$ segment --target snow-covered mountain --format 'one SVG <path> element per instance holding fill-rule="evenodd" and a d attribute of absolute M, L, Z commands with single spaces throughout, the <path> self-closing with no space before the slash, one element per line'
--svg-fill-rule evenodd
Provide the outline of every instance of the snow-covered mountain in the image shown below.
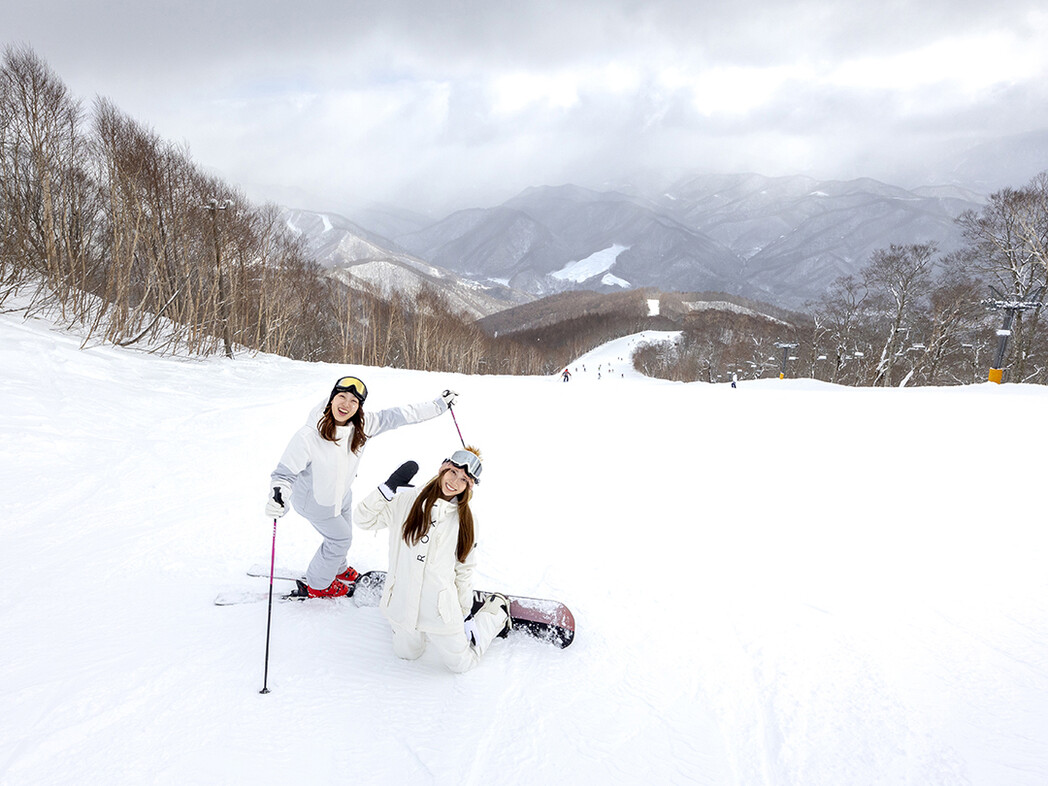
<path fill-rule="evenodd" d="M 412 294 L 422 286 L 434 288 L 446 296 L 452 309 L 474 318 L 479 318 L 531 299 L 528 295 L 493 281 L 480 283 L 429 263 L 405 251 L 395 243 L 337 214 L 300 210 L 284 209 L 283 218 L 291 231 L 305 238 L 309 254 L 330 270 L 330 274 L 347 283 L 365 283 L 386 294 L 395 289 Z"/>
<path fill-rule="evenodd" d="M 666 291 L 721 291 L 796 309 L 821 294 L 837 276 L 854 273 L 867 264 L 873 251 L 894 244 L 934 241 L 944 253 L 956 248 L 963 242 L 955 220 L 963 210 L 979 208 L 979 196 L 955 186 L 910 190 L 873 180 L 823 181 L 801 176 L 773 178 L 754 174 L 689 176 L 672 181 L 645 180 L 643 186 L 622 182 L 615 189 L 594 190 L 572 185 L 532 187 L 497 207 L 460 210 L 441 220 L 390 239 L 389 243 L 437 266 L 476 280 L 500 282 L 538 296 L 573 289 L 609 290 L 649 286 Z"/>
<path fill-rule="evenodd" d="M 688 227 L 644 199 L 614 192 L 598 192 L 576 186 L 533 187 L 494 209 L 462 211 L 416 233 L 395 240 L 418 255 L 468 275 L 508 281 L 509 285 L 541 295 L 573 288 L 612 288 L 650 286 L 663 289 L 739 292 L 737 257 L 727 248 L 701 232 Z M 609 266 L 581 280 L 570 272 L 598 253 L 604 256 Z M 616 280 L 604 280 L 610 273 Z M 613 256 L 608 251 L 620 247 Z"/>
<path fill-rule="evenodd" d="M 941 184 L 907 188 L 873 179 L 821 180 L 802 175 L 770 177 L 752 173 L 660 176 L 653 172 L 598 189 L 569 185 L 531 187 L 500 205 L 459 210 L 439 220 L 392 209 L 371 208 L 355 214 L 355 223 L 339 216 L 290 211 L 292 224 L 307 236 L 316 255 L 325 265 L 354 266 L 378 259 L 438 278 L 462 277 L 474 291 L 496 286 L 495 303 L 472 308 L 488 314 L 513 298 L 518 302 L 576 288 L 600 291 L 648 287 L 666 291 L 719 291 L 794 309 L 821 295 L 836 277 L 861 271 L 875 251 L 896 244 L 934 242 L 944 254 L 964 244 L 956 219 L 965 210 L 979 210 L 993 181 L 991 173 L 1036 173 L 1036 162 L 1048 159 L 1048 133 L 1037 133 L 967 151 L 937 164 Z M 388 265 L 371 278 L 389 278 Z M 1012 182 L 1021 186 L 1032 174 Z"/>
<path fill-rule="evenodd" d="M 868 263 L 873 251 L 892 245 L 935 241 L 942 253 L 960 247 L 963 238 L 954 220 L 964 211 L 980 207 L 973 197 L 956 188 L 912 191 L 866 178 L 849 181 L 820 181 L 800 176 L 777 178 L 748 175 L 723 177 L 703 176 L 672 184 L 660 204 L 683 223 L 695 227 L 732 250 L 741 261 L 740 278 L 756 291 L 749 296 L 796 305 L 823 292 L 838 275 L 853 274 Z"/>
<path fill-rule="evenodd" d="M 292 209 L 285 209 L 281 215 L 288 228 L 295 234 L 305 238 L 310 252 L 327 267 L 342 266 L 375 259 L 394 259 L 409 264 L 417 262 L 394 243 L 338 214 Z"/>
<path fill-rule="evenodd" d="M 731 784 L 735 786 L 833 786 L 876 783 L 1040 786 L 1048 781 L 1048 536 L 1037 511 L 1003 510 L 991 487 L 1040 488 L 1048 388 L 1022 385 L 856 390 L 799 380 L 746 381 L 738 387 L 642 379 L 628 365 L 633 347 L 660 334 L 625 337 L 576 359 L 572 379 L 479 377 L 305 363 L 264 355 L 189 360 L 94 344 L 80 351 L 81 337 L 11 312 L 0 316 L 0 477 L 4 479 L 1 560 L 8 590 L 0 607 L 0 782 L 6 786 L 360 783 L 409 784 Z M 494 643 L 474 672 L 450 675 L 431 651 L 412 663 L 395 658 L 381 611 L 344 600 L 273 604 L 267 694 L 262 696 L 267 604 L 215 607 L 222 590 L 265 590 L 269 581 L 244 575 L 255 562 L 302 570 L 320 542 L 316 532 L 293 512 L 275 523 L 262 515 L 269 475 L 288 440 L 337 377 L 350 370 L 367 380 L 370 409 L 430 399 L 449 386 L 460 392 L 456 424 L 485 454 L 484 484 L 477 489 L 478 585 L 564 601 L 574 612 L 578 634 L 562 651 L 515 633 Z M 411 457 L 428 479 L 460 439 L 447 415 L 369 439 L 354 487 L 358 499 Z M 360 570 L 385 568 L 388 534 L 356 531 L 349 557 Z M 986 435 L 1000 432 L 1002 412 L 1028 428 L 1001 465 L 986 452 Z"/>

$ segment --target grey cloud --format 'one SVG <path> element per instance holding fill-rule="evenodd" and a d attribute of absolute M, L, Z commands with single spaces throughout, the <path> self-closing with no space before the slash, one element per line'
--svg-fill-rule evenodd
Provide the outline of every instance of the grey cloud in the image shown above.
<path fill-rule="evenodd" d="M 959 0 L 857 2 L 814 0 L 786 4 L 776 0 L 736 3 L 680 1 L 587 0 L 571 2 L 487 0 L 433 4 L 430 0 L 325 0 L 292 4 L 244 0 L 123 3 L 40 0 L 5 11 L 5 26 L 14 38 L 55 42 L 55 48 L 70 47 L 70 60 L 122 70 L 136 63 L 164 64 L 193 71 L 246 60 L 262 68 L 266 62 L 289 67 L 351 62 L 358 57 L 377 67 L 390 60 L 437 71 L 472 70 L 494 64 L 506 67 L 541 67 L 635 54 L 638 58 L 663 54 L 687 59 L 701 57 L 748 63 L 770 63 L 804 54 L 831 57 L 912 46 L 924 40 L 995 26 L 1021 27 L 1025 15 L 1040 5 L 1022 0 L 1003 0 L 993 3 Z"/>
<path fill-rule="evenodd" d="M 314 206 L 335 209 L 371 199 L 407 199 L 409 207 L 447 207 L 462 199 L 496 199 L 536 183 L 584 178 L 597 183 L 646 166 L 748 169 L 786 175 L 790 167 L 816 170 L 820 177 L 854 172 L 866 162 L 901 163 L 939 145 L 1048 126 L 1043 72 L 997 87 L 950 96 L 940 84 L 912 89 L 904 96 L 886 88 L 852 88 L 795 77 L 779 84 L 768 100 L 748 110 L 704 115 L 694 103 L 690 78 L 717 68 L 801 65 L 822 74 L 847 59 L 906 52 L 948 38 L 1000 29 L 1020 38 L 1046 34 L 1048 23 L 1032 24 L 1041 4 L 1014 0 L 992 3 L 963 0 L 853 2 L 820 0 L 739 2 L 584 0 L 574 2 L 483 0 L 434 3 L 429 0 L 327 0 L 294 4 L 243 0 L 124 3 L 42 0 L 5 10 L 5 35 L 30 45 L 82 96 L 109 95 L 121 108 L 173 141 L 187 141 L 197 160 L 263 199 L 300 195 Z M 500 113 L 490 78 L 511 73 L 537 74 L 556 80 L 561 74 L 613 65 L 633 71 L 637 83 L 621 91 L 582 83 L 575 103 L 561 106 L 540 100 Z M 680 85 L 661 80 L 674 67 L 683 74 Z"/>

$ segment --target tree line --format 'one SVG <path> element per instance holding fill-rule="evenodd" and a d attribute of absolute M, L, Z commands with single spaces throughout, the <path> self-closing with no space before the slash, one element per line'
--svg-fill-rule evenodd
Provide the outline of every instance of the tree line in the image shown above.
<path fill-rule="evenodd" d="M 346 283 L 330 276 L 308 255 L 304 242 L 281 221 L 276 205 L 252 205 L 238 189 L 199 168 L 185 147 L 170 143 L 102 97 L 94 100 L 89 112 L 41 58 L 26 46 L 6 48 L 0 70 L 0 308 L 18 294 L 17 302 L 28 314 L 47 313 L 60 324 L 82 328 L 85 344 L 95 339 L 122 345 L 148 344 L 151 351 L 233 355 L 238 350 L 264 351 L 303 360 L 397 366 L 472 373 L 543 373 L 556 367 L 539 350 L 516 341 L 488 337 L 437 293 L 426 290 L 387 297 L 365 284 Z"/>
<path fill-rule="evenodd" d="M 1048 343 L 1040 305 L 1048 279 L 1048 173 L 1040 173 L 1022 188 L 1006 188 L 992 194 L 984 207 L 958 216 L 965 244 L 957 251 L 940 255 L 934 243 L 895 245 L 875 251 L 858 274 L 838 277 L 821 297 L 807 304 L 804 317 L 786 323 L 738 314 L 702 315 L 691 319 L 677 343 L 644 345 L 633 357 L 636 368 L 651 375 L 686 381 L 758 378 L 782 374 L 784 351 L 786 376 L 811 378 L 846 385 L 870 386 L 967 384 L 986 380 L 1002 337 L 1004 306 L 1022 303 L 1027 307 L 1015 311 L 1000 364 L 1008 381 L 1048 383 Z"/>

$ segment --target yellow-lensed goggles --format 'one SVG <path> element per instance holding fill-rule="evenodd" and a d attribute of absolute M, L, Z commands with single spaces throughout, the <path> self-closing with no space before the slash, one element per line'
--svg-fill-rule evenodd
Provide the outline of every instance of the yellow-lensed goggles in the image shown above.
<path fill-rule="evenodd" d="M 332 393 L 332 397 L 338 393 L 343 392 L 351 392 L 362 404 L 367 396 L 367 389 L 365 385 L 359 378 L 351 376 L 347 376 L 341 378 L 336 382 Z"/>

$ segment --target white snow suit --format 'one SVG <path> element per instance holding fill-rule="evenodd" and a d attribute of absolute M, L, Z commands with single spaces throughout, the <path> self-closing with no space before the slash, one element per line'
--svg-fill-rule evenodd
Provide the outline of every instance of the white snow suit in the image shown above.
<path fill-rule="evenodd" d="M 292 489 L 291 504 L 297 512 L 309 521 L 324 539 L 307 568 L 306 579 L 310 587 L 324 590 L 347 566 L 346 558 L 352 539 L 352 483 L 356 476 L 360 459 L 367 444 L 356 454 L 349 449 L 355 426 L 347 425 L 336 429 L 337 443 L 324 440 L 317 429 L 317 424 L 326 406 L 325 402 L 312 410 L 305 425 L 294 434 L 271 476 L 271 485 L 284 485 Z M 404 425 L 418 423 L 438 416 L 448 409 L 444 400 L 439 397 L 432 401 L 401 407 L 396 407 L 365 413 L 365 432 L 369 438 Z"/>
<path fill-rule="evenodd" d="M 411 546 L 404 541 L 402 529 L 415 500 L 421 492 L 420 488 L 402 488 L 389 502 L 378 489 L 368 495 L 355 510 L 355 522 L 363 529 L 389 528 L 389 565 L 380 607 L 392 626 L 394 653 L 405 659 L 417 659 L 425 649 L 427 640 L 437 648 L 445 665 L 452 671 L 463 672 L 477 665 L 480 657 L 503 627 L 506 618 L 490 612 L 478 612 L 474 619 L 475 643 L 471 645 L 466 636 L 463 623 L 473 604 L 473 575 L 476 548 L 471 550 L 465 561 L 459 562 L 456 555 L 459 526 L 457 502 L 438 499 L 433 506 L 430 530 L 417 545 Z"/>

